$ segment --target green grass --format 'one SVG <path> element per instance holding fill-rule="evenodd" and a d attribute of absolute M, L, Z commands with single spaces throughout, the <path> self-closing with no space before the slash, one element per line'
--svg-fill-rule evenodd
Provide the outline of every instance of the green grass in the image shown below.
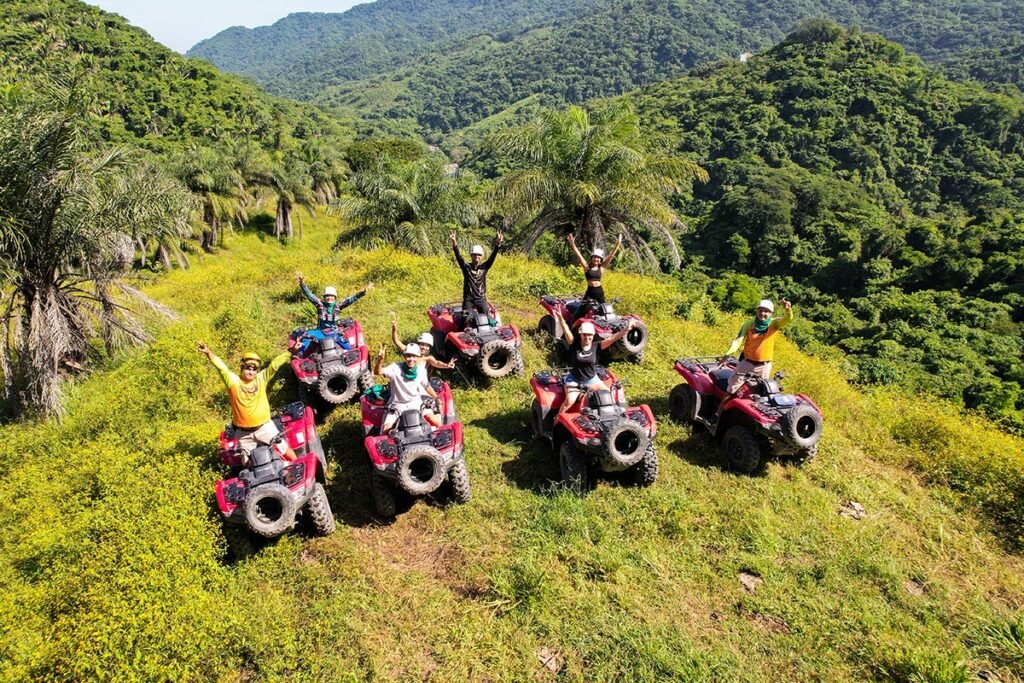
<path fill-rule="evenodd" d="M 193 347 L 202 338 L 233 365 L 244 348 L 272 354 L 292 327 L 311 318 L 292 277 L 299 268 L 313 288 L 335 283 L 343 295 L 372 278 L 380 288 L 352 308 L 374 345 L 386 339 L 391 311 L 398 312 L 405 338 L 427 327 L 426 305 L 459 297 L 459 277 L 449 257 L 419 258 L 399 251 L 330 251 L 336 228 L 325 219 L 306 222 L 306 239 L 284 247 L 264 235 L 240 234 L 188 272 L 171 273 L 145 289 L 183 317 L 163 327 L 151 348 L 132 353 L 74 386 L 63 422 L 0 427 L 6 457 L 0 500 L 0 680 L 550 680 L 585 681 L 971 680 L 983 671 L 1004 682 L 1024 676 L 1020 612 L 1024 591 L 1016 535 L 1024 444 L 977 420 L 896 394 L 864 395 L 846 384 L 834 362 L 802 356 L 791 343 L 781 343 L 777 365 L 789 372 L 788 389 L 809 392 L 824 408 L 827 429 L 817 460 L 800 469 L 772 463 L 760 477 L 732 474 L 710 442 L 664 420 L 657 436 L 662 469 L 655 487 L 642 491 L 605 482 L 584 499 L 556 491 L 556 459 L 528 435 L 529 386 L 521 379 L 456 388 L 474 496 L 468 506 L 446 507 L 419 501 L 389 526 L 372 516 L 356 405 L 339 408 L 320 429 L 329 454 L 329 495 L 340 526 L 331 538 L 285 537 L 238 564 L 229 563 L 212 503 L 216 435 L 229 415 L 218 377 Z M 675 315 L 688 294 L 673 283 L 612 272 L 606 288 L 651 322 L 652 340 L 645 364 L 618 366 L 634 402 L 648 402 L 663 419 L 676 356 L 721 352 L 739 320 L 706 311 L 714 326 Z M 550 349 L 535 334 L 538 291 L 577 289 L 577 273 L 512 256 L 499 258 L 491 279 L 491 297 L 524 331 L 528 371 L 550 364 Z M 846 500 L 862 502 L 869 515 L 859 522 L 837 514 Z M 274 391 L 278 403 L 289 401 L 295 390 L 285 370 Z M 764 582 L 748 593 L 736 578 L 741 571 L 758 574 Z M 557 676 L 541 666 L 540 649 L 557 652 Z"/>

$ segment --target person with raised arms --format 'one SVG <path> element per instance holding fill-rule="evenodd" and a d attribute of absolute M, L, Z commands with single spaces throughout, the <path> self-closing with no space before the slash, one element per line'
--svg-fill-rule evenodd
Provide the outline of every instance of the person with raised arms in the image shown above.
<path fill-rule="evenodd" d="M 341 311 L 357 301 L 364 296 L 374 288 L 374 284 L 370 281 L 364 289 L 339 302 L 337 298 L 337 289 L 332 286 L 325 287 L 322 300 L 313 293 L 305 283 L 301 273 L 295 273 L 302 293 L 315 306 L 317 313 L 317 329 L 307 331 L 303 337 L 302 351 L 307 347 L 312 338 L 321 343 L 325 336 L 331 336 L 339 346 L 347 350 L 351 348 L 345 338 L 336 331 Z"/>
<path fill-rule="evenodd" d="M 566 394 L 565 399 L 559 409 L 559 414 L 565 412 L 579 397 L 582 392 L 606 390 L 610 389 L 597 374 L 598 356 L 599 350 L 605 350 L 627 334 L 634 324 L 632 319 L 619 331 L 607 339 L 595 344 L 596 329 L 591 322 L 585 322 L 580 325 L 575 336 L 557 308 L 555 318 L 569 347 L 571 358 L 570 372 L 565 375 L 563 379 Z"/>
<path fill-rule="evenodd" d="M 463 275 L 463 314 L 469 316 L 475 313 L 489 316 L 489 304 L 486 297 L 487 273 L 495 261 L 499 248 L 504 239 L 503 233 L 498 231 L 494 240 L 491 253 L 487 260 L 483 260 L 484 250 L 481 245 L 473 245 L 470 252 L 471 258 L 469 264 L 464 260 L 459 250 L 456 232 L 452 231 L 449 237 L 457 263 Z"/>
<path fill-rule="evenodd" d="M 437 359 L 432 355 L 433 345 L 433 336 L 428 332 L 423 332 L 417 337 L 416 344 L 420 347 L 421 355 L 416 364 L 429 379 L 428 366 L 437 369 L 451 369 L 455 367 L 456 360 L 445 363 Z M 401 341 L 398 330 L 397 314 L 392 313 L 392 342 L 399 353 L 403 353 L 408 346 Z"/>
<path fill-rule="evenodd" d="M 435 427 L 441 426 L 441 420 L 430 407 L 424 405 L 423 394 L 435 399 L 438 395 L 430 385 L 425 372 L 420 371 L 419 362 L 421 352 L 418 344 L 408 344 L 403 350 L 403 361 L 383 366 L 387 348 L 382 344 L 376 357 L 373 370 L 374 374 L 388 379 L 390 391 L 387 407 L 387 412 L 381 426 L 381 434 L 386 433 L 394 427 L 403 413 L 412 410 L 420 410 L 425 421 Z"/>
<path fill-rule="evenodd" d="M 574 320 L 580 318 L 588 313 L 593 303 L 602 304 L 606 302 L 605 294 L 602 283 L 602 279 L 605 269 L 609 268 L 622 244 L 623 237 L 620 232 L 615 245 L 607 256 L 602 248 L 595 248 L 591 254 L 589 262 L 585 259 L 576 244 L 574 235 L 570 233 L 567 237 L 567 241 L 585 275 L 587 288 L 582 301 L 578 302 L 573 313 Z"/>

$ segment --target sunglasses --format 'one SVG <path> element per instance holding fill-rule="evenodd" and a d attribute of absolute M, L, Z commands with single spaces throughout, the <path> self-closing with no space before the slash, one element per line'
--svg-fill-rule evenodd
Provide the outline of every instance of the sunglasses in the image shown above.
<path fill-rule="evenodd" d="M 242 364 L 242 369 L 247 370 L 259 370 L 259 365 L 255 364 L 247 363 L 246 364 Z"/>

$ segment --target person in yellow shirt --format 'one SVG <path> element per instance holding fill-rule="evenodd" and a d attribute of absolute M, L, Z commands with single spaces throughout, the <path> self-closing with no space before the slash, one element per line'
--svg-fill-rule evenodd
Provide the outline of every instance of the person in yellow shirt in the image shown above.
<path fill-rule="evenodd" d="M 770 379 L 774 352 L 774 346 L 777 334 L 793 320 L 792 303 L 785 299 L 779 300 L 785 311 L 781 317 L 773 317 L 774 307 L 772 301 L 765 299 L 759 303 L 755 313 L 755 317 L 743 323 L 738 334 L 726 353 L 726 357 L 734 355 L 742 350 L 733 375 L 730 379 L 726 390 L 727 394 L 720 405 L 715 417 L 716 421 L 725 406 L 736 394 L 749 376 L 754 376 L 764 379 Z"/>
<path fill-rule="evenodd" d="M 231 371 L 223 361 L 213 353 L 205 343 L 199 342 L 198 349 L 220 373 L 227 388 L 232 414 L 232 422 L 239 445 L 244 453 L 252 452 L 259 444 L 272 445 L 280 431 L 272 420 L 271 411 L 267 394 L 267 385 L 277 370 L 289 360 L 290 352 L 286 351 L 274 358 L 265 369 L 259 370 L 263 360 L 255 353 L 247 352 L 241 358 L 240 376 Z M 274 445 L 275 451 L 288 462 L 297 457 L 285 439 Z"/>

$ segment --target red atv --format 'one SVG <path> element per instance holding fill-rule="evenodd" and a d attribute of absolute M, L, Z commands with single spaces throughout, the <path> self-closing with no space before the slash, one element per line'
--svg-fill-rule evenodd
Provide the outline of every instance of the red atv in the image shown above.
<path fill-rule="evenodd" d="M 823 426 L 823 416 L 817 405 L 806 394 L 784 394 L 779 383 L 784 376 L 781 372 L 767 380 L 750 376 L 716 421 L 715 416 L 721 401 L 726 397 L 726 388 L 735 371 L 736 359 L 729 358 L 724 367 L 719 367 L 718 359 L 704 358 L 684 358 L 676 361 L 674 367 L 686 381 L 673 388 L 669 396 L 669 410 L 671 418 L 682 423 L 703 425 L 720 442 L 731 466 L 740 472 L 750 473 L 756 471 L 765 457 L 771 455 L 788 457 L 800 464 L 815 457 Z"/>
<path fill-rule="evenodd" d="M 313 338 L 306 341 L 304 350 L 303 338 L 308 328 L 298 328 L 289 335 L 289 347 L 293 354 L 291 365 L 299 382 L 300 392 L 304 397 L 312 391 L 328 404 L 336 405 L 349 401 L 357 395 L 360 389 L 369 389 L 375 382 L 369 367 L 369 353 L 360 324 L 351 318 L 339 320 L 337 333 L 345 339 L 350 347 L 349 351 L 341 348 L 331 336 L 326 336 L 319 342 Z"/>
<path fill-rule="evenodd" d="M 419 410 L 410 410 L 401 415 L 394 429 L 386 435 L 379 435 L 386 409 L 388 390 L 378 391 L 376 387 L 362 396 L 361 405 L 365 437 L 364 444 L 371 462 L 371 491 L 377 513 L 385 517 L 392 517 L 396 514 L 395 485 L 413 496 L 423 496 L 435 492 L 447 478 L 450 483 L 454 501 L 465 504 L 470 498 L 470 484 L 463 452 L 463 431 L 461 423 L 456 419 L 450 390 L 448 384 L 432 378 L 431 382 L 438 394 L 436 413 L 442 416 L 443 426 L 435 428 L 423 421 Z"/>
<path fill-rule="evenodd" d="M 428 315 L 431 321 L 435 352 L 441 360 L 457 359 L 471 363 L 485 376 L 492 379 L 499 379 L 512 374 L 523 374 L 524 362 L 521 353 L 521 342 L 519 330 L 515 324 L 504 325 L 497 321 L 497 311 L 491 306 L 489 315 L 464 312 L 461 305 L 453 303 L 442 303 L 428 308 Z"/>
<path fill-rule="evenodd" d="M 312 409 L 297 402 L 287 406 L 272 418 L 281 431 L 279 439 L 285 439 L 298 457 L 292 463 L 281 459 L 271 447 L 262 444 L 248 454 L 248 461 L 243 464 L 245 459 L 231 426 L 221 433 L 219 454 L 221 462 L 230 468 L 230 475 L 216 484 L 215 491 L 218 506 L 228 527 L 229 543 L 238 540 L 232 533 L 246 527 L 257 535 L 268 538 L 275 537 L 294 527 L 300 512 L 305 510 L 314 529 L 321 536 L 335 531 L 335 522 L 325 489 L 324 471 L 326 464 L 324 450 L 315 428 Z"/>
<path fill-rule="evenodd" d="M 535 436 L 545 438 L 558 450 L 562 482 L 572 490 L 581 493 L 591 489 L 591 472 L 623 472 L 638 486 L 651 486 L 657 477 L 658 461 L 653 441 L 658 429 L 649 406 L 628 407 L 622 385 L 607 369 L 598 367 L 598 376 L 612 389 L 582 393 L 576 404 L 559 415 L 558 411 L 565 398 L 563 371 L 548 370 L 533 374 L 530 382 L 535 395 L 531 410 L 531 424 Z"/>
<path fill-rule="evenodd" d="M 642 363 L 649 332 L 644 322 L 634 314 L 621 316 L 614 312 L 614 304 L 620 302 L 618 298 L 603 304 L 576 296 L 564 296 L 544 295 L 539 302 L 547 313 L 540 319 L 538 326 L 540 332 L 556 338 L 566 348 L 568 347 L 553 315 L 556 308 L 575 331 L 584 322 L 591 322 L 596 328 L 596 342 L 612 336 L 628 324 L 630 319 L 635 320 L 634 327 L 620 340 L 607 350 L 601 352 L 601 357 L 604 362 L 613 360 L 628 359 L 638 363 Z M 585 309 L 579 318 L 573 317 L 581 308 Z"/>

